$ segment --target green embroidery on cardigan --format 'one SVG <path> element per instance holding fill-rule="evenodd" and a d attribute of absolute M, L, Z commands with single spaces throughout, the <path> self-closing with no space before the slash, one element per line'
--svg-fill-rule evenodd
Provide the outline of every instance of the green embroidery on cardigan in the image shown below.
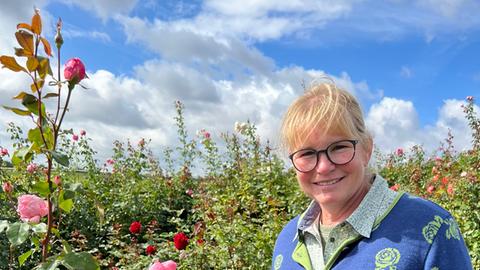
<path fill-rule="evenodd" d="M 431 268 L 431 270 L 439 270 L 439 268 L 438 267 L 435 267 Z"/>
<path fill-rule="evenodd" d="M 401 255 L 398 249 L 392 248 L 385 248 L 377 253 L 375 257 L 375 266 L 376 266 L 375 270 L 397 270 L 397 268 L 395 265 L 399 262 Z"/>
<path fill-rule="evenodd" d="M 455 239 L 460 240 L 460 234 L 459 229 L 457 224 L 453 218 L 449 218 L 449 219 L 444 220 L 444 223 L 450 226 L 448 228 L 446 231 L 446 235 L 447 239 L 451 239 L 451 238 Z"/>
<path fill-rule="evenodd" d="M 426 240 L 429 244 L 432 244 L 435 237 L 443 222 L 443 219 L 439 216 L 435 215 L 437 216 L 434 216 L 434 220 L 429 222 L 426 226 L 423 227 L 422 232 L 423 235 Z"/>
<path fill-rule="evenodd" d="M 274 261 L 274 268 L 275 270 L 279 270 L 283 261 L 283 257 L 280 253 L 279 255 L 277 255 Z"/>
<path fill-rule="evenodd" d="M 434 216 L 434 220 L 430 222 L 425 226 L 423 227 L 422 232 L 424 237 L 429 244 L 432 244 L 434 239 L 438 232 L 438 231 L 443 224 L 447 225 L 448 227 L 446 230 L 446 235 L 445 235 L 447 239 L 454 239 L 461 240 L 460 233 L 458 226 L 454 219 L 452 218 L 443 219 L 439 216 Z"/>

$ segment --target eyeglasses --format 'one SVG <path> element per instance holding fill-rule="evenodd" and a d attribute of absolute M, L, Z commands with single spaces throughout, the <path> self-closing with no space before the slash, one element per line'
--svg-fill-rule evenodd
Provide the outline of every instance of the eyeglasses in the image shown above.
<path fill-rule="evenodd" d="M 297 151 L 293 153 L 289 156 L 296 170 L 305 173 L 312 171 L 316 167 L 318 163 L 320 154 L 325 153 L 327 157 L 330 162 L 336 165 L 344 165 L 350 162 L 354 158 L 356 145 L 358 142 L 358 140 L 343 140 L 332 143 L 326 149 L 320 150 L 316 150 L 311 148 L 303 149 Z"/>

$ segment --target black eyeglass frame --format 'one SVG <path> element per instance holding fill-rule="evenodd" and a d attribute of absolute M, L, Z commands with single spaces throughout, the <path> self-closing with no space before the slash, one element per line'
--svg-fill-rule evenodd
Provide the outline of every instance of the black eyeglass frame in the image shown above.
<path fill-rule="evenodd" d="M 343 165 L 347 164 L 353 160 L 355 156 L 356 152 L 356 145 L 357 145 L 359 141 L 357 140 L 342 140 L 334 142 L 327 146 L 327 148 L 321 150 L 317 150 L 312 148 L 306 148 L 298 150 L 289 155 L 289 159 L 290 159 L 295 169 L 300 172 L 305 173 L 309 172 L 315 169 L 317 166 L 320 159 L 319 156 L 321 153 L 325 153 L 326 156 L 328 160 L 332 163 L 336 165 Z M 347 161 L 343 163 L 337 163 L 333 161 L 330 157 L 328 153 L 328 150 L 331 146 L 342 142 L 348 142 L 352 143 L 354 152 L 350 160 Z M 294 155 L 299 152 L 301 151 L 305 151 L 306 150 L 311 150 L 315 152 L 316 157 L 316 161 L 315 165 L 311 170 L 303 171 L 297 168 L 293 159 Z"/>

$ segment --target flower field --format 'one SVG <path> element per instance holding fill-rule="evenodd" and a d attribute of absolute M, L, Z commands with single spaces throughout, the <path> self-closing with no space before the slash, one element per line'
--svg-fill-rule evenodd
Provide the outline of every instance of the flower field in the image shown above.
<path fill-rule="evenodd" d="M 0 265 L 0 269 L 168 269 L 269 269 L 275 238 L 285 223 L 304 209 L 309 201 L 298 188 L 294 173 L 268 142 L 257 137 L 255 125 L 248 123 L 237 123 L 232 131 L 227 131 L 217 139 L 205 129 L 192 136 L 187 133 L 187 119 L 183 118 L 184 105 L 178 101 L 174 103 L 176 127 L 178 131 L 178 144 L 164 149 L 162 157 L 156 157 L 150 148 L 148 138 L 135 142 L 113 142 L 113 154 L 108 160 L 97 160 L 87 131 L 60 129 L 72 93 L 87 76 L 81 59 L 75 58 L 66 63 L 62 81 L 60 71 L 54 76 L 47 58 L 39 56 L 41 44 L 47 56 L 52 54 L 50 44 L 41 35 L 41 19 L 37 12 L 29 24 L 22 22 L 16 35 L 22 48 L 15 56 L 26 57 L 26 67 L 21 66 L 14 57 L 4 56 L 0 59 L 3 66 L 15 72 L 24 72 L 32 78 L 31 93 L 20 92 L 17 97 L 23 108 L 5 108 L 20 117 L 28 116 L 35 120 L 27 131 L 12 122 L 7 128 L 14 145 L 0 145 Z M 419 146 L 386 154 L 377 152 L 373 169 L 389 180 L 392 189 L 411 193 L 432 200 L 450 211 L 456 219 L 468 246 L 475 269 L 480 269 L 480 121 L 474 109 L 474 97 L 468 97 L 464 107 L 465 116 L 471 128 L 473 142 L 470 150 L 458 152 L 452 145 L 452 136 L 448 137 L 435 154 L 428 153 Z M 48 113 L 42 100 L 47 98 L 60 100 L 62 94 L 66 103 Z M 55 45 L 59 51 L 63 43 L 59 21 Z M 51 87 L 57 90 L 48 92 L 44 86 L 47 77 L 53 77 Z"/>

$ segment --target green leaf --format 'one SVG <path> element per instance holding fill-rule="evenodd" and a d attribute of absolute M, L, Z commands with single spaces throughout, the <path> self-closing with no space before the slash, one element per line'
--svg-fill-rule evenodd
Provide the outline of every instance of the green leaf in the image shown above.
<path fill-rule="evenodd" d="M 66 254 L 67 253 L 71 253 L 72 251 L 72 249 L 68 242 L 64 240 L 62 240 L 63 248 Z"/>
<path fill-rule="evenodd" d="M 48 183 L 45 181 L 38 181 L 40 182 L 36 182 L 33 186 L 33 190 L 39 194 L 40 195 L 44 197 L 45 197 L 50 194 L 51 194 Z"/>
<path fill-rule="evenodd" d="M 45 79 L 46 75 L 48 74 L 52 75 L 52 71 L 49 63 L 49 59 L 44 57 L 38 57 L 40 64 L 38 68 L 38 72 L 39 74 L 41 79 Z"/>
<path fill-rule="evenodd" d="M 29 233 L 30 225 L 26 223 L 23 223 L 17 222 L 10 225 L 6 232 L 7 237 L 12 245 L 17 246 L 21 244 L 27 240 Z"/>
<path fill-rule="evenodd" d="M 43 223 L 38 223 L 40 224 L 36 224 L 32 226 L 32 230 L 36 233 L 46 233 L 47 231 L 47 224 Z"/>
<path fill-rule="evenodd" d="M 55 270 L 59 269 L 57 267 L 62 263 L 56 258 L 59 256 L 55 256 L 48 258 L 45 262 L 39 265 L 34 268 L 36 270 Z"/>
<path fill-rule="evenodd" d="M 9 226 L 9 222 L 6 220 L 1 220 L 0 223 L 0 233 L 2 233 L 6 228 L 7 230 Z"/>
<path fill-rule="evenodd" d="M 73 200 L 70 198 L 66 198 L 66 193 L 63 189 L 60 193 L 59 200 L 59 207 L 63 210 L 68 213 L 72 210 L 73 206 Z M 71 190 L 70 193 L 72 193 Z"/>
<path fill-rule="evenodd" d="M 54 160 L 60 164 L 66 167 L 69 166 L 69 159 L 67 155 L 54 151 L 50 151 Z"/>
<path fill-rule="evenodd" d="M 36 70 L 39 65 L 39 63 L 37 59 L 35 58 L 37 57 L 31 56 L 33 57 L 28 57 L 27 64 L 26 62 L 27 66 L 27 69 L 31 72 L 35 70 Z"/>
<path fill-rule="evenodd" d="M 33 154 L 30 147 L 22 147 L 15 151 L 12 157 L 12 163 L 14 166 L 18 166 L 19 165 L 23 162 L 27 163 L 30 162 L 30 161 L 33 156 Z"/>
<path fill-rule="evenodd" d="M 43 96 L 44 99 L 54 97 L 58 97 L 59 96 L 58 93 L 49 93 Z"/>
<path fill-rule="evenodd" d="M 16 108 L 5 106 L 3 106 L 4 108 L 13 112 L 17 114 L 18 115 L 24 116 L 28 116 L 32 114 L 30 113 L 32 112 Z"/>
<path fill-rule="evenodd" d="M 24 253 L 18 257 L 19 266 L 22 266 L 28 258 L 32 255 L 34 250 L 29 250 L 31 251 L 28 251 Z"/>
<path fill-rule="evenodd" d="M 63 265 L 69 269 L 74 270 L 95 270 L 100 269 L 99 265 L 98 264 L 91 254 L 90 254 L 86 252 L 82 252 L 80 253 L 69 253 L 65 254 L 65 255 L 61 261 L 62 261 L 62 265 Z"/>

